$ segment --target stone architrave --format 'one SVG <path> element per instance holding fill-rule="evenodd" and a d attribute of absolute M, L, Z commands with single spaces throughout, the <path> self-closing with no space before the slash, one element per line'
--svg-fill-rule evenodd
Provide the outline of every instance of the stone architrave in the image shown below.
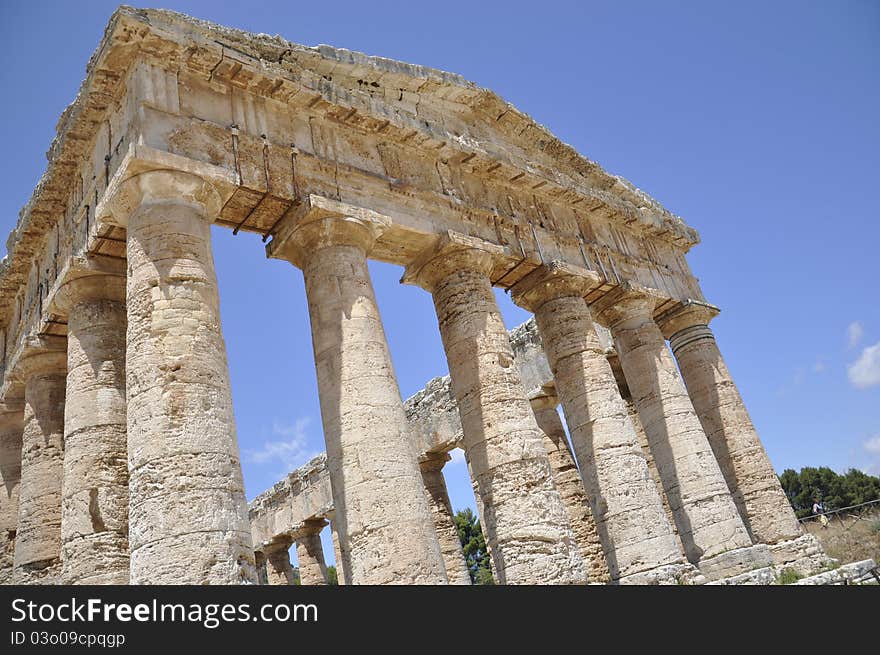
<path fill-rule="evenodd" d="M 451 232 L 409 264 L 402 281 L 419 285 L 432 294 L 463 430 L 463 444 L 482 504 L 487 543 L 500 584 L 585 584 L 587 571 L 575 541 L 564 503 L 554 483 L 540 431 L 525 392 L 489 277 L 494 257 L 502 253 L 502 247 Z"/>
<path fill-rule="evenodd" d="M 449 584 L 470 585 L 471 582 L 457 530 L 454 523 L 452 509 L 442 469 L 451 458 L 447 453 L 427 453 L 420 461 L 420 469 L 442 554 Z"/>
<path fill-rule="evenodd" d="M 234 418 L 225 345 L 221 327 L 218 290 L 211 245 L 210 226 L 220 210 L 221 199 L 213 186 L 193 174 L 159 169 L 135 175 L 121 185 L 112 206 L 113 220 L 127 228 L 127 313 L 126 380 L 130 502 L 128 511 L 132 584 L 237 584 L 257 581 Z"/>
<path fill-rule="evenodd" d="M 67 374 L 64 431 L 64 475 L 62 487 L 61 547 L 62 557 L 61 583 L 66 584 L 127 584 L 129 579 L 127 434 L 126 429 L 125 350 L 126 333 L 125 271 L 121 265 L 118 274 L 104 274 L 86 270 L 64 284 L 56 295 L 55 304 L 68 319 Z"/>
<path fill-rule="evenodd" d="M 12 579 L 15 537 L 18 524 L 19 492 L 21 473 L 23 415 L 23 399 L 10 397 L 0 405 L 0 584 L 10 584 Z"/>
<path fill-rule="evenodd" d="M 735 504 L 661 332 L 653 317 L 656 298 L 645 289 L 626 283 L 593 305 L 593 316 L 611 330 L 622 367 L 649 442 L 678 530 L 678 534 L 688 558 L 711 580 L 770 565 L 773 560 L 766 545 L 753 545 Z"/>
<path fill-rule="evenodd" d="M 21 457 L 21 478 L 19 490 L 18 521 L 14 550 L 13 582 L 17 584 L 56 584 L 61 567 L 61 489 L 63 474 L 64 444 L 64 412 L 67 356 L 66 351 L 66 339 L 59 337 L 39 337 L 29 344 L 28 352 L 19 360 L 16 371 L 23 383 L 25 388 Z"/>
<path fill-rule="evenodd" d="M 612 579 L 633 583 L 690 579 L 696 573 L 686 561 L 663 510 L 660 493 L 651 477 L 635 431 L 583 297 L 598 284 L 598 278 L 591 272 L 555 262 L 538 268 L 513 287 L 512 294 L 515 302 L 535 313 L 539 331 L 571 434 L 573 447 L 593 509 Z"/>
<path fill-rule="evenodd" d="M 340 542 L 341 562 L 336 561 L 348 584 L 446 584 L 446 577 L 442 557 L 421 480 L 418 463 L 368 269 L 367 256 L 382 227 L 369 219 L 317 213 L 316 217 L 306 214 L 284 226 L 270 245 L 269 256 L 288 260 L 303 271 L 308 301 L 321 410 L 335 512 L 336 533 Z"/>

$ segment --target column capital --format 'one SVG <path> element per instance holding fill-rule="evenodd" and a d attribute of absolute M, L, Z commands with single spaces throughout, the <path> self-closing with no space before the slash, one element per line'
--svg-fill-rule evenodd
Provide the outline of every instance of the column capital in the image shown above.
<path fill-rule="evenodd" d="M 667 341 L 682 330 L 693 327 L 702 326 L 707 326 L 712 319 L 720 313 L 720 308 L 700 301 L 688 299 L 678 306 L 664 313 L 657 318 L 657 322 Z"/>
<path fill-rule="evenodd" d="M 289 533 L 293 540 L 293 541 L 297 541 L 304 537 L 319 534 L 329 523 L 328 521 L 322 518 L 316 518 L 312 519 L 306 519 L 295 529 Z"/>
<path fill-rule="evenodd" d="M 353 246 L 361 248 L 365 253 L 369 253 L 375 242 L 390 224 L 390 219 L 378 213 L 321 196 L 309 195 L 299 204 L 287 212 L 275 229 L 273 238 L 266 246 L 267 257 L 287 260 L 302 270 L 312 253 L 331 246 Z"/>
<path fill-rule="evenodd" d="M 126 298 L 126 277 L 124 271 L 120 274 L 115 274 L 95 271 L 90 273 L 83 272 L 74 276 L 68 277 L 67 281 L 58 289 L 53 298 L 53 307 L 61 316 L 68 316 L 73 309 L 78 303 L 91 301 L 106 300 L 124 303 Z"/>
<path fill-rule="evenodd" d="M 255 546 L 255 550 L 258 550 L 264 554 L 267 558 L 277 552 L 286 551 L 290 548 L 294 541 L 292 537 L 286 534 L 282 534 L 274 537 Z"/>
<path fill-rule="evenodd" d="M 430 452 L 423 455 L 419 459 L 419 465 L 421 472 L 441 471 L 447 462 L 451 461 L 451 457 L 447 452 L 435 453 Z"/>
<path fill-rule="evenodd" d="M 100 207 L 102 212 L 98 217 L 121 227 L 127 227 L 129 218 L 143 204 L 157 204 L 165 202 L 181 203 L 196 206 L 208 222 L 216 220 L 223 206 L 223 199 L 214 184 L 196 174 L 180 170 L 166 169 L 158 169 L 137 173 L 114 185 L 108 200 L 103 202 Z"/>
<path fill-rule="evenodd" d="M 435 244 L 423 250 L 406 268 L 401 283 L 419 286 L 431 292 L 442 279 L 459 270 L 468 270 L 482 273 L 489 277 L 495 265 L 495 259 L 505 254 L 505 247 L 478 238 L 455 232 L 450 230 L 440 236 Z"/>
<path fill-rule="evenodd" d="M 535 411 L 550 409 L 556 409 L 559 404 L 559 399 L 554 390 L 549 392 L 546 388 L 529 396 L 529 401 L 534 412 Z"/>
<path fill-rule="evenodd" d="M 514 303 L 534 313 L 541 305 L 551 300 L 562 297 L 584 297 L 603 283 L 598 274 L 590 270 L 577 267 L 561 261 L 555 261 L 539 266 L 511 287 L 511 297 Z"/>
<path fill-rule="evenodd" d="M 613 328 L 627 321 L 634 319 L 652 319 L 653 312 L 660 298 L 652 289 L 627 281 L 600 298 L 590 306 L 591 314 L 596 321 L 609 328 Z"/>
<path fill-rule="evenodd" d="M 33 376 L 56 373 L 66 376 L 67 368 L 67 337 L 43 335 L 26 337 L 25 346 L 21 356 L 15 364 L 14 376 L 24 384 Z"/>

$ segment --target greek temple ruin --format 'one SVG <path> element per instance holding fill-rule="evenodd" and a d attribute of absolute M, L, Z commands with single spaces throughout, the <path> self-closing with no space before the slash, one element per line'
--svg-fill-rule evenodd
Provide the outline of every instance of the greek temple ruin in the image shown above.
<path fill-rule="evenodd" d="M 302 584 L 327 582 L 319 532 L 331 529 L 340 581 L 346 584 L 469 584 L 442 472 L 452 448 L 463 448 L 497 581 L 503 584 L 720 584 L 772 582 L 781 566 L 816 575 L 831 564 L 815 539 L 801 531 L 708 325 L 719 310 L 706 300 L 684 256 L 699 241 L 696 231 L 624 179 L 608 173 L 491 92 L 453 74 L 325 46 L 309 47 L 213 25 L 168 11 L 121 7 L 113 14 L 77 97 L 60 118 L 45 173 L 19 217 L 0 268 L 0 582 L 22 584 L 289 584 L 294 545 Z M 287 260 L 305 280 L 326 452 L 247 504 L 245 496 L 210 236 L 211 224 L 262 235 L 268 257 Z M 367 266 L 369 258 L 404 267 L 403 280 L 432 295 L 449 372 L 403 402 Z M 492 287 L 505 289 L 534 319 L 508 335 Z"/>

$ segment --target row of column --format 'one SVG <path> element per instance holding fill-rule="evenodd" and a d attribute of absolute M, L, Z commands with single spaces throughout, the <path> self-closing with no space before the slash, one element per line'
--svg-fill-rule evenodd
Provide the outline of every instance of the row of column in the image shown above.
<path fill-rule="evenodd" d="M 463 430 L 463 444 L 479 502 L 488 545 L 499 583 L 583 584 L 590 578 L 639 581 L 702 574 L 713 577 L 762 564 L 765 556 L 752 542 L 797 537 L 768 475 L 754 475 L 756 467 L 772 471 L 705 324 L 697 331 L 680 315 L 671 338 L 688 388 L 681 381 L 646 293 L 627 288 L 589 309 L 582 298 L 597 280 L 562 265 L 542 266 L 513 288 L 514 299 L 535 313 L 574 446 L 573 456 L 548 406 L 526 396 L 489 278 L 501 247 L 450 232 L 408 265 L 404 279 L 432 293 Z M 19 475 L 13 579 L 195 584 L 257 581 L 237 445 L 209 227 L 221 207 L 218 193 L 200 178 L 183 172 L 153 171 L 128 179 L 114 202 L 114 218 L 127 228 L 127 274 L 84 269 L 59 296 L 59 308 L 70 317 L 67 342 L 36 343 L 21 360 L 22 401 L 6 398 L 0 430 L 21 431 L 21 467 L 0 467 L 8 490 Z M 417 460 L 367 266 L 367 257 L 384 226 L 371 219 L 319 214 L 297 220 L 271 242 L 268 253 L 301 267 L 305 279 L 335 514 L 333 524 L 340 578 L 352 583 L 438 584 L 465 580 L 448 531 L 435 529 L 431 516 L 449 512 L 446 494 L 431 480 L 437 463 Z M 593 328 L 592 317 L 609 326 L 685 552 L 681 550 L 650 474 L 633 425 Z M 746 480 L 735 501 L 727 485 Z M 590 511 L 571 509 L 587 495 Z M 575 459 L 584 487 L 576 489 Z M 3 438 L 4 448 L 15 448 L 14 438 Z"/>

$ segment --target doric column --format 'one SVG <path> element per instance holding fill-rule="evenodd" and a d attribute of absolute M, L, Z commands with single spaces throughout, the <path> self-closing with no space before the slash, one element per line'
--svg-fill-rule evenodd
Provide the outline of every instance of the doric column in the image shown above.
<path fill-rule="evenodd" d="M 21 472 L 23 415 L 24 399 L 8 397 L 0 406 L 0 584 L 10 584 L 12 579 L 15 537 L 18 524 L 18 507 Z"/>
<path fill-rule="evenodd" d="M 590 581 L 594 583 L 606 583 L 610 581 L 609 569 L 585 487 L 571 451 L 557 407 L 559 402 L 555 395 L 541 395 L 529 399 L 537 422 L 543 434 L 543 439 L 555 484 L 566 507 L 576 541 L 586 566 Z"/>
<path fill-rule="evenodd" d="M 302 269 L 306 287 L 329 472 L 342 560 L 336 566 L 345 570 L 348 584 L 446 584 L 443 562 L 420 477 L 417 460 L 368 269 L 367 256 L 381 227 L 367 220 L 319 213 L 315 218 L 308 215 L 284 227 L 270 244 L 269 255 L 287 260 Z"/>
<path fill-rule="evenodd" d="M 668 582 L 695 577 L 693 567 L 687 563 L 664 513 L 659 491 L 650 475 L 633 426 L 583 297 L 598 283 L 590 272 L 555 262 L 538 268 L 513 287 L 512 294 L 515 302 L 535 313 L 535 317 L 570 432 L 573 446 L 590 500 L 612 579 L 630 583 Z"/>
<path fill-rule="evenodd" d="M 619 359 L 648 439 L 687 557 L 711 580 L 771 564 L 771 558 L 766 546 L 754 547 L 738 512 L 660 330 L 652 316 L 656 299 L 646 290 L 627 284 L 605 295 L 594 307 L 593 315 L 611 329 Z"/>
<path fill-rule="evenodd" d="M 584 584 L 587 571 L 575 542 L 566 508 L 553 481 L 541 433 L 527 399 L 505 327 L 494 296 L 489 276 L 494 256 L 501 253 L 499 246 L 451 233 L 442 237 L 438 245 L 419 256 L 408 268 L 403 281 L 418 284 L 432 293 L 463 430 L 463 443 L 478 493 L 482 495 L 487 540 L 500 584 Z"/>
<path fill-rule="evenodd" d="M 320 535 L 327 522 L 322 520 L 308 522 L 297 534 L 295 538 L 297 558 L 301 585 L 326 585 L 326 567 Z"/>
<path fill-rule="evenodd" d="M 210 225 L 220 211 L 220 199 L 213 187 L 198 177 L 184 172 L 163 170 L 139 174 L 123 183 L 115 204 L 113 219 L 127 227 L 128 284 L 127 289 L 127 348 L 126 353 L 128 448 L 130 479 L 129 530 L 132 584 L 231 584 L 256 582 L 253 552 L 234 419 L 225 346 L 221 328 L 218 291 L 211 246 Z"/>
<path fill-rule="evenodd" d="M 339 533 L 334 513 L 326 518 L 330 521 L 331 537 L 333 546 L 338 586 L 344 586 L 348 584 L 347 574 L 343 565 L 343 558 L 341 550 Z"/>
<path fill-rule="evenodd" d="M 62 584 L 127 584 L 129 580 L 128 509 L 128 483 L 125 384 L 125 341 L 126 337 L 125 270 L 121 265 L 121 276 L 84 271 L 61 287 L 55 297 L 58 310 L 68 317 L 67 374 L 64 431 L 64 475 L 62 487 L 61 547 L 63 560 L 61 578 Z"/>
<path fill-rule="evenodd" d="M 289 550 L 292 543 L 289 539 L 284 539 L 263 545 L 262 551 L 265 557 L 268 585 L 292 585 L 295 581 L 295 575 L 290 560 Z"/>
<path fill-rule="evenodd" d="M 24 383 L 25 397 L 22 438 L 18 523 L 15 543 L 13 581 L 18 584 L 55 584 L 60 571 L 61 497 L 64 450 L 63 436 L 66 371 L 66 339 L 58 337 L 39 337 L 32 343 L 16 367 L 16 373 Z"/>
<path fill-rule="evenodd" d="M 781 486 L 718 347 L 708 323 L 718 312 L 716 308 L 699 303 L 687 303 L 673 313 L 662 316 L 659 323 L 677 361 L 690 397 L 735 502 L 754 541 L 771 544 L 800 537 L 802 532 L 793 510 Z"/>
<path fill-rule="evenodd" d="M 268 577 L 266 559 L 265 555 L 262 550 L 256 550 L 254 551 L 257 585 L 268 585 Z"/>
<path fill-rule="evenodd" d="M 443 557 L 447 577 L 449 584 L 470 585 L 471 581 L 453 517 L 453 513 L 442 471 L 443 467 L 451 458 L 447 453 L 429 453 L 420 462 L 421 474 L 434 521 L 434 525 Z"/>

